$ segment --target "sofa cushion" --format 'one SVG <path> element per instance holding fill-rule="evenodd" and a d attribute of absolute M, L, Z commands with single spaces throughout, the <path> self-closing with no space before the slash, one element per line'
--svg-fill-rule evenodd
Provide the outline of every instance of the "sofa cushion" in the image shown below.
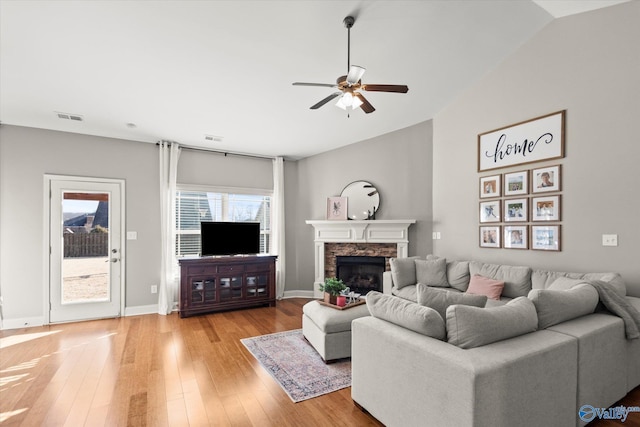
<path fill-rule="evenodd" d="M 619 295 L 626 296 L 626 286 L 620 274 L 611 272 L 599 273 L 580 273 L 558 272 L 543 270 L 533 270 L 531 275 L 532 289 L 548 289 L 554 282 L 560 278 L 577 279 L 586 282 L 593 280 L 599 280 L 607 282 L 614 288 Z"/>
<path fill-rule="evenodd" d="M 584 283 L 567 290 L 543 289 L 535 289 L 530 292 L 528 298 L 534 303 L 538 317 L 538 329 L 545 329 L 549 327 L 569 320 L 589 314 L 594 312 L 599 300 L 598 292 L 593 286 Z"/>
<path fill-rule="evenodd" d="M 507 297 L 514 298 L 521 296 L 527 296 L 528 292 L 532 289 L 531 284 L 531 268 L 524 266 L 512 266 L 471 261 L 469 264 L 469 268 L 471 276 L 476 274 L 505 282 L 504 288 L 502 294 Z"/>
<path fill-rule="evenodd" d="M 447 267 L 445 257 L 433 260 L 424 260 L 416 259 L 415 261 L 416 279 L 417 283 L 421 283 L 428 286 L 441 287 L 448 287 L 447 276 Z"/>
<path fill-rule="evenodd" d="M 392 289 L 392 295 L 408 300 L 412 302 L 417 302 L 417 289 L 415 285 L 410 285 L 404 287 L 400 289 Z"/>
<path fill-rule="evenodd" d="M 410 257 L 406 258 L 392 258 L 389 260 L 394 286 L 399 289 L 405 286 L 411 285 L 415 285 L 417 281 L 416 278 L 416 271 L 415 260 L 420 258 L 418 257 Z"/>
<path fill-rule="evenodd" d="M 433 309 L 390 295 L 385 295 L 376 291 L 371 291 L 366 295 L 367 306 L 371 315 L 427 336 L 442 340 L 446 337 L 445 326 L 443 318 Z"/>
<path fill-rule="evenodd" d="M 504 288 L 505 283 L 502 281 L 492 279 L 476 274 L 471 277 L 467 292 L 468 294 L 483 295 L 494 300 L 499 300 Z"/>
<path fill-rule="evenodd" d="M 446 318 L 446 310 L 449 305 L 458 304 L 480 307 L 484 307 L 487 301 L 487 296 L 483 295 L 475 295 L 467 293 L 452 292 L 445 289 L 430 287 L 418 282 L 417 289 L 417 303 L 424 306 L 429 307 L 437 311 L 443 319 Z"/>
<path fill-rule="evenodd" d="M 564 291 L 569 290 L 574 287 L 581 284 L 586 283 L 581 279 L 574 279 L 566 277 L 559 277 L 550 284 L 546 289 L 553 290 Z"/>
<path fill-rule="evenodd" d="M 450 286 L 463 292 L 467 290 L 470 281 L 469 262 L 467 261 L 451 261 L 447 263 L 447 279 Z"/>
<path fill-rule="evenodd" d="M 446 313 L 446 319 L 447 341 L 452 344 L 465 349 L 473 348 L 536 331 L 538 321 L 535 307 L 532 301 L 525 297 L 519 297 L 502 306 L 490 308 L 483 308 L 461 305 L 453 305 L 448 307 Z"/>

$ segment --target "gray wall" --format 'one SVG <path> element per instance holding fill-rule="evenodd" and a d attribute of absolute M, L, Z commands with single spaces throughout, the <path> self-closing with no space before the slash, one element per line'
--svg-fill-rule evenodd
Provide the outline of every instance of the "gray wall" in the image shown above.
<path fill-rule="evenodd" d="M 419 221 L 410 227 L 409 255 L 431 253 L 431 230 L 432 148 L 432 121 L 427 121 L 410 127 L 301 160 L 297 162 L 297 171 L 291 171 L 295 176 L 296 188 L 286 194 L 286 204 L 295 204 L 297 212 L 292 222 L 287 219 L 287 234 L 295 236 L 295 242 L 287 238 L 287 243 L 295 248 L 296 255 L 295 266 L 288 257 L 287 280 L 287 290 L 312 290 L 314 279 L 314 247 L 312 226 L 305 224 L 305 220 L 326 218 L 326 197 L 339 195 L 346 185 L 357 180 L 365 180 L 374 184 L 379 191 L 381 200 L 377 219 L 415 219 Z"/>
<path fill-rule="evenodd" d="M 126 183 L 126 227 L 128 231 L 138 231 L 138 240 L 126 242 L 126 289 L 125 300 L 127 308 L 157 304 L 157 294 L 150 294 L 150 286 L 159 283 L 160 259 L 158 165 L 158 151 L 156 145 L 137 142 L 46 130 L 3 125 L 0 129 L 0 242 L 0 289 L 3 300 L 2 314 L 4 319 L 38 318 L 44 316 L 43 249 L 45 242 L 43 235 L 43 174 L 52 174 L 124 179 Z M 248 188 L 273 189 L 272 160 L 220 155 L 198 151 L 184 150 L 179 159 L 178 183 Z"/>
<path fill-rule="evenodd" d="M 0 129 L 0 228 L 2 235 L 0 246 L 1 267 L 0 280 L 3 301 L 3 315 L 5 319 L 44 316 L 43 249 L 45 242 L 43 235 L 43 207 L 44 174 L 51 174 L 124 179 L 126 195 L 126 229 L 138 232 L 138 241 L 126 241 L 126 307 L 157 304 L 157 295 L 150 294 L 150 286 L 159 282 L 160 252 L 159 222 L 158 155 L 155 145 L 76 134 L 3 125 Z"/>
<path fill-rule="evenodd" d="M 631 294 L 640 295 L 639 239 L 640 198 L 637 193 L 640 186 L 638 123 L 640 116 L 640 25 L 640 2 L 632 2 L 591 12 L 555 20 L 481 81 L 465 92 L 434 119 L 434 187 L 433 201 L 434 231 L 442 232 L 442 239 L 434 242 L 434 253 L 453 259 L 474 259 L 564 271 L 617 271 L 623 275 Z M 480 176 L 494 174 L 477 172 L 477 134 L 563 109 L 567 109 L 566 122 L 566 155 L 564 159 L 492 171 L 500 173 L 562 163 L 562 252 L 549 252 L 478 248 L 478 181 Z M 619 234 L 619 247 L 602 247 L 600 236 L 605 233 Z"/>

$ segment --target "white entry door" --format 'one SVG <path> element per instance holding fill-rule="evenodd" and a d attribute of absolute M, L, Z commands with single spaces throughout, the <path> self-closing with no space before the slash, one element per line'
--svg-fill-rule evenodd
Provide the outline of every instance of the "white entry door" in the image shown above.
<path fill-rule="evenodd" d="M 96 180 L 76 178 L 53 178 L 49 180 L 50 192 L 50 213 L 49 234 L 50 238 L 49 277 L 49 321 L 53 323 L 112 317 L 121 316 L 121 299 L 123 274 L 122 243 L 122 198 L 124 182 L 112 180 Z"/>

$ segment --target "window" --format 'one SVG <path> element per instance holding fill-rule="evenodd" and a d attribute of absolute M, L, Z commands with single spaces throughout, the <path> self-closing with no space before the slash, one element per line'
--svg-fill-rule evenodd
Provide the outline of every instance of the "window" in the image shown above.
<path fill-rule="evenodd" d="M 256 221 L 261 223 L 260 253 L 269 253 L 271 228 L 270 219 L 270 206 L 271 198 L 270 194 L 259 194 L 219 192 L 214 190 L 181 188 L 176 193 L 176 256 L 195 255 L 200 255 L 200 221 Z"/>

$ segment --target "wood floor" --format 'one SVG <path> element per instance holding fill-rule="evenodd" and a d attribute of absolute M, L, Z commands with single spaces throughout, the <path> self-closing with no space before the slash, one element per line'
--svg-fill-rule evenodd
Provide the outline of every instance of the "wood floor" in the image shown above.
<path fill-rule="evenodd" d="M 377 421 L 353 406 L 349 388 L 295 404 L 240 342 L 242 338 L 301 328 L 301 315 L 306 299 L 288 299 L 278 302 L 276 307 L 240 310 L 182 319 L 176 313 L 169 316 L 148 315 L 6 331 L 0 331 L 0 424 L 4 426 L 211 426 L 380 426 Z"/>
<path fill-rule="evenodd" d="M 305 299 L 278 300 L 277 307 L 242 310 L 181 319 L 175 314 L 168 316 L 150 315 L 5 331 L 0 331 L 0 423 L 4 426 L 207 426 L 381 426 L 377 421 L 352 405 L 349 388 L 295 404 L 238 340 L 242 338 L 301 328 L 301 314 Z M 624 424 L 600 421 L 592 424 L 601 427 L 612 425 L 640 426 L 640 413 L 632 413 Z M 636 389 L 617 405 L 640 406 L 640 387 Z"/>

